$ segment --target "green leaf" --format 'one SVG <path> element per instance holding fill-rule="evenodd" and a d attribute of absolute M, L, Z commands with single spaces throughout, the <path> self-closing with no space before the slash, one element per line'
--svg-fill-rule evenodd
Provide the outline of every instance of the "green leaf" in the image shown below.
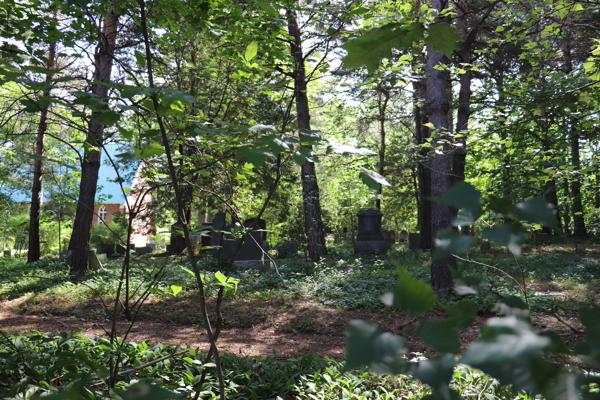
<path fill-rule="evenodd" d="M 182 287 L 177 285 L 171 285 L 171 289 L 174 296 L 175 295 L 179 294 L 182 289 Z"/>
<path fill-rule="evenodd" d="M 368 170 L 362 166 L 359 175 L 363 183 L 373 190 L 378 190 L 381 185 L 388 186 L 392 185 L 381 175 L 376 172 Z"/>
<path fill-rule="evenodd" d="M 244 56 L 245 60 L 249 62 L 250 61 L 256 56 L 258 48 L 258 45 L 256 41 L 252 41 L 247 47 Z"/>
<path fill-rule="evenodd" d="M 470 300 L 464 300 L 457 303 L 444 306 L 444 308 L 449 317 L 460 330 L 470 327 L 476 317 L 477 313 L 477 304 Z"/>
<path fill-rule="evenodd" d="M 461 38 L 456 32 L 456 28 L 445 23 L 438 23 L 429 26 L 428 30 L 428 36 L 426 40 L 427 43 L 431 43 L 434 51 L 442 51 L 449 58 L 451 57 L 454 50 L 459 50 L 460 48 L 457 42 L 461 40 Z"/>
<path fill-rule="evenodd" d="M 113 111 L 104 111 L 100 112 L 96 112 L 92 114 L 91 119 L 103 125 L 108 126 L 116 124 L 121 118 L 121 114 Z"/>
<path fill-rule="evenodd" d="M 142 67 L 143 69 L 146 65 L 146 59 L 145 57 L 140 51 L 136 50 L 135 53 L 136 63 L 137 61 L 138 66 Z"/>
<path fill-rule="evenodd" d="M 278 11 L 274 8 L 265 0 L 257 0 L 257 2 L 260 8 L 268 15 L 273 18 L 277 18 L 280 16 Z"/>
<path fill-rule="evenodd" d="M 527 232 L 524 227 L 518 224 L 502 224 L 502 225 L 490 227 L 483 230 L 483 237 L 487 239 L 495 242 L 503 246 L 507 246 L 511 252 L 519 256 L 521 252 L 521 248 L 520 244 L 524 238 Z"/>
<path fill-rule="evenodd" d="M 347 353 L 344 371 L 349 371 L 363 366 L 367 366 L 377 373 L 386 374 L 397 374 L 403 372 L 406 368 L 406 362 L 403 357 L 407 350 L 404 339 L 399 336 L 384 332 L 375 324 L 369 321 L 357 320 L 353 320 L 351 324 L 350 328 L 347 332 Z"/>
<path fill-rule="evenodd" d="M 151 385 L 146 382 L 138 382 L 128 388 L 125 395 L 124 400 L 167 400 L 182 397 L 183 394 L 172 392 L 162 388 L 156 385 Z"/>
<path fill-rule="evenodd" d="M 215 278 L 221 283 L 224 283 L 227 279 L 225 275 L 219 271 L 218 270 L 215 274 Z"/>
<path fill-rule="evenodd" d="M 475 276 L 463 276 L 455 270 L 451 270 L 453 277 L 454 285 L 454 289 L 458 295 L 463 295 L 476 294 L 487 286 L 487 284 L 481 277 Z"/>
<path fill-rule="evenodd" d="M 424 37 L 424 28 L 419 24 L 414 24 L 404 27 L 400 24 L 396 23 L 391 23 L 382 27 L 371 30 L 361 37 L 348 41 L 342 47 L 349 52 L 344 59 L 344 68 L 356 68 L 366 65 L 370 74 L 376 71 L 382 58 L 392 59 L 392 49 L 408 49 Z"/>
<path fill-rule="evenodd" d="M 451 229 L 438 231 L 435 241 L 435 250 L 433 256 L 433 261 L 439 260 L 452 254 L 453 253 L 457 253 L 468 250 L 470 248 L 476 243 L 476 239 L 471 236 L 462 235 L 456 231 Z"/>
<path fill-rule="evenodd" d="M 396 287 L 394 293 L 388 293 L 382 296 L 381 300 L 385 304 L 399 309 L 408 313 L 414 313 L 425 312 L 431 309 L 435 305 L 437 297 L 430 286 L 424 282 L 413 277 L 403 268 L 397 266 L 398 277 Z"/>
<path fill-rule="evenodd" d="M 454 321 L 450 320 L 438 320 L 432 319 L 424 322 L 417 330 L 418 336 L 440 353 L 458 353 L 461 344 L 459 334 Z"/>
<path fill-rule="evenodd" d="M 456 365 L 453 354 L 447 354 L 434 358 L 430 360 L 421 361 L 417 363 L 410 363 L 406 374 L 411 375 L 423 383 L 428 384 L 433 390 L 434 399 L 443 399 L 447 400 L 456 398 L 454 394 L 450 392 L 449 384 L 453 375 L 453 370 Z"/>
<path fill-rule="evenodd" d="M 556 211 L 551 204 L 547 203 L 543 198 L 539 197 L 518 204 L 512 208 L 511 213 L 518 218 L 532 223 L 544 225 L 551 227 L 555 227 L 557 222 L 556 215 Z"/>
<path fill-rule="evenodd" d="M 493 307 L 492 311 L 496 312 L 501 315 L 514 316 L 522 319 L 529 320 L 529 309 L 527 305 L 520 297 L 514 296 L 508 296 L 504 298 Z"/>
<path fill-rule="evenodd" d="M 458 211 L 457 217 L 452 220 L 452 226 L 467 226 L 472 224 L 476 222 L 483 214 L 483 209 L 479 208 L 473 211 L 472 210 L 462 209 Z"/>
<path fill-rule="evenodd" d="M 480 192 L 472 185 L 464 181 L 456 184 L 441 196 L 439 197 L 433 197 L 432 200 L 441 203 L 450 205 L 457 209 L 466 209 L 475 213 L 480 210 Z"/>
<path fill-rule="evenodd" d="M 49 103 L 47 101 L 39 100 L 35 101 L 31 100 L 20 100 L 21 104 L 25 106 L 24 112 L 32 112 L 34 113 L 39 112 L 43 109 L 48 106 Z"/>
<path fill-rule="evenodd" d="M 163 146 L 158 143 L 154 142 L 149 144 L 139 152 L 141 158 L 147 158 L 156 155 L 164 154 L 165 150 Z M 138 151 L 138 149 L 136 149 L 136 154 Z"/>
<path fill-rule="evenodd" d="M 541 393 L 546 388 L 551 386 L 553 378 L 561 372 L 562 367 L 545 361 L 541 358 L 542 351 L 551 346 L 552 340 L 548 337 L 536 333 L 528 322 L 512 317 L 505 318 L 491 318 L 481 331 L 481 338 L 472 344 L 459 362 L 464 363 L 479 369 L 497 379 L 503 384 L 513 384 L 516 390 L 522 390 L 531 392 L 535 395 Z"/>

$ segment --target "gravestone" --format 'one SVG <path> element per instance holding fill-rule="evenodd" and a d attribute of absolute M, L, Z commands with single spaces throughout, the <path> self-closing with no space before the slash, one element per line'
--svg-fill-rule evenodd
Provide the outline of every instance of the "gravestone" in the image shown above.
<path fill-rule="evenodd" d="M 536 232 L 534 232 L 533 235 L 533 243 L 534 245 L 538 245 L 547 244 L 548 242 L 548 233 Z"/>
<path fill-rule="evenodd" d="M 153 252 L 153 248 L 151 246 L 147 245 L 148 246 L 139 247 L 135 247 L 135 251 L 137 255 L 142 255 L 149 254 Z"/>
<path fill-rule="evenodd" d="M 126 252 L 126 248 L 122 244 L 118 243 L 116 244 L 115 245 L 115 250 L 116 254 L 124 255 Z"/>
<path fill-rule="evenodd" d="M 253 230 L 246 234 L 242 239 L 236 238 L 231 234 L 225 233 L 221 242 L 221 260 L 230 261 L 238 247 L 239 243 L 243 240 L 243 243 L 234 263 L 234 266 L 241 267 L 270 267 L 270 262 L 264 260 L 264 253 L 265 241 L 263 240 L 266 223 L 263 219 L 259 221 Z M 240 228 L 240 222 L 224 226 L 222 230 L 227 231 L 232 231 L 236 226 Z M 249 228 L 252 226 L 254 219 L 250 219 L 243 223 L 244 228 Z"/>
<path fill-rule="evenodd" d="M 60 253 L 59 258 L 60 260 L 64 260 L 68 259 L 71 255 L 72 254 L 72 250 L 67 250 L 69 249 L 65 250 L 64 250 Z"/>
<path fill-rule="evenodd" d="M 401 242 L 406 242 L 408 239 L 409 234 L 406 230 L 402 230 L 398 235 L 398 241 Z"/>
<path fill-rule="evenodd" d="M 395 231 L 391 230 L 385 230 L 383 231 L 385 239 L 388 243 L 390 245 L 395 244 L 396 242 L 396 235 Z"/>
<path fill-rule="evenodd" d="M 171 239 L 170 244 L 167 248 L 169 252 L 176 253 L 180 253 L 186 248 L 186 244 L 185 237 L 178 232 L 183 231 L 183 226 L 176 223 L 171 226 Z"/>
<path fill-rule="evenodd" d="M 378 208 L 363 208 L 358 212 L 357 216 L 359 220 L 359 229 L 357 238 L 354 244 L 354 253 L 358 255 L 377 254 L 386 254 L 389 245 L 385 238 L 381 229 L 381 221 L 383 214 Z"/>
<path fill-rule="evenodd" d="M 214 217 L 212 221 L 212 225 L 213 229 L 211 233 L 211 244 L 210 244 L 213 248 L 211 249 L 211 253 L 214 257 L 218 257 L 220 249 L 222 245 L 222 234 L 220 231 L 224 230 L 225 226 L 225 215 L 223 212 L 219 211 Z"/>
<path fill-rule="evenodd" d="M 408 236 L 408 249 L 409 253 L 412 252 L 422 252 L 421 245 L 421 237 L 420 233 L 409 233 Z"/>
<path fill-rule="evenodd" d="M 100 254 L 112 254 L 113 252 L 114 247 L 114 243 L 108 243 L 110 244 L 105 243 L 101 243 L 97 245 L 97 253 Z"/>
<path fill-rule="evenodd" d="M 88 255 L 89 269 L 94 271 L 102 269 L 103 267 L 100 261 L 97 256 L 96 251 L 96 249 L 91 249 L 88 251 Z"/>
<path fill-rule="evenodd" d="M 334 242 L 335 244 L 339 244 L 341 242 L 341 238 L 339 233 L 334 233 Z"/>
<path fill-rule="evenodd" d="M 297 242 L 292 240 L 290 241 L 286 241 L 279 243 L 276 247 L 278 258 L 289 258 L 294 256 L 297 254 L 298 250 Z"/>

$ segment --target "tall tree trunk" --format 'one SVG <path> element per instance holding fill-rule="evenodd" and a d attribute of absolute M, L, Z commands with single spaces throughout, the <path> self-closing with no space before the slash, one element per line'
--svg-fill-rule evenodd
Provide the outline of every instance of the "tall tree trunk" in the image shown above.
<path fill-rule="evenodd" d="M 320 196 L 314 162 L 306 161 L 301 167 L 301 177 L 303 188 L 304 226 L 307 242 L 308 258 L 316 262 L 323 256 L 327 254 L 321 213 Z M 302 130 L 310 130 L 310 120 L 309 105 L 307 93 L 307 82 L 305 70 L 305 62 L 302 51 L 302 41 L 295 11 L 288 9 L 286 13 L 288 21 L 288 31 L 291 37 L 291 52 L 294 59 L 294 83 L 296 102 L 297 124 L 301 138 L 303 136 Z M 313 149 L 308 144 L 306 148 Z"/>
<path fill-rule="evenodd" d="M 419 212 L 419 225 L 421 245 L 421 249 L 432 249 L 431 236 L 431 201 L 429 200 L 431 196 L 431 172 L 429 162 L 429 147 L 421 147 L 418 156 L 417 173 L 419 184 L 418 204 Z M 427 86 L 425 78 L 413 81 L 413 93 L 415 133 L 417 144 L 423 145 L 430 136 L 430 131 L 424 124 L 427 119 L 426 110 L 421 107 L 421 101 L 425 99 L 427 95 L 426 88 Z M 423 65 L 426 60 L 422 60 Z"/>
<path fill-rule="evenodd" d="M 380 140 L 379 163 L 379 173 L 381 176 L 385 176 L 385 159 L 386 143 L 385 120 L 385 114 L 390 95 L 388 90 L 380 86 L 378 96 L 379 119 L 380 125 Z M 380 184 L 378 194 L 376 201 L 376 208 L 381 210 L 381 201 L 383 190 L 383 185 Z"/>
<path fill-rule="evenodd" d="M 101 155 L 99 150 L 102 146 L 104 126 L 100 123 L 90 119 L 86 140 L 87 146 L 95 149 L 85 150 L 80 183 L 80 190 L 70 247 L 73 251 L 71 258 L 71 273 L 78 275 L 82 275 L 88 272 L 88 253 L 97 183 Z M 95 65 L 94 80 L 109 83 L 110 79 L 116 43 L 117 30 L 119 15 L 115 13 L 111 3 L 107 3 L 107 14 L 104 21 L 102 30 L 95 53 Z M 108 87 L 100 84 L 92 84 L 91 92 L 95 94 L 100 101 L 96 106 L 96 110 L 92 113 L 92 117 L 100 112 L 108 109 Z"/>
<path fill-rule="evenodd" d="M 32 191 L 30 217 L 28 245 L 28 263 L 37 261 L 40 257 L 40 214 L 43 191 L 42 190 L 43 166 L 43 160 L 40 158 L 35 160 L 34 165 L 34 173 L 32 185 Z M 42 157 L 44 153 L 44 138 L 47 128 L 47 118 L 50 105 L 48 102 L 42 109 L 40 113 L 40 122 L 39 120 L 36 142 L 36 155 Z M 49 43 L 48 52 L 48 62 L 47 69 L 55 69 L 56 47 L 56 41 Z M 45 80 L 49 86 L 43 91 L 43 97 L 49 97 L 51 90 L 51 82 L 53 75 L 48 73 Z M 58 23 L 58 14 L 55 10 L 52 18 L 55 23 Z"/>
<path fill-rule="evenodd" d="M 433 68 L 441 63 L 448 65 L 448 58 L 440 51 L 433 51 L 431 43 L 427 48 L 427 90 L 429 122 L 435 126 L 436 134 L 433 147 L 437 149 L 439 145 L 443 150 L 441 154 L 435 153 L 431 161 L 431 196 L 440 196 L 451 188 L 451 159 L 449 153 L 450 147 L 447 143 L 449 127 L 448 113 L 450 106 L 446 91 L 449 74 L 445 71 Z M 455 261 L 451 255 L 432 262 L 431 270 L 432 286 L 439 290 L 449 290 L 452 286 L 452 278 L 450 267 L 455 268 Z M 450 206 L 434 201 L 431 208 L 431 235 L 434 252 L 435 250 L 435 237 L 438 232 L 449 227 L 453 216 L 453 210 Z M 438 13 L 442 11 L 447 3 L 443 3 L 439 0 L 432 0 L 432 7 Z M 438 18 L 439 23 L 443 21 Z"/>
<path fill-rule="evenodd" d="M 586 236 L 587 234 L 584 218 L 584 209 L 581 196 L 581 175 L 579 171 L 581 166 L 580 159 L 579 139 L 580 135 L 577 127 L 573 125 L 570 132 L 572 165 L 576 168 L 577 174 L 575 178 L 571 183 L 571 190 L 573 201 L 572 207 L 574 223 L 574 236 Z"/>
<path fill-rule="evenodd" d="M 568 235 L 570 234 L 571 216 L 570 204 L 572 203 L 572 199 L 570 193 L 569 184 L 569 180 L 566 178 L 564 178 L 563 183 L 564 196 L 566 197 L 565 206 L 563 212 L 563 217 L 564 221 L 563 228 L 563 232 Z"/>
<path fill-rule="evenodd" d="M 456 148 L 452 160 L 453 185 L 465 180 L 466 150 L 467 143 L 468 123 L 470 112 L 470 103 L 472 74 L 470 66 L 468 66 L 466 72 L 460 75 L 460 86 L 456 130 L 457 137 L 455 142 Z M 457 29 L 462 39 L 459 55 L 461 63 L 471 64 L 471 53 L 470 48 L 471 44 L 467 40 L 468 34 L 466 18 L 466 8 L 461 11 L 461 15 L 457 20 Z M 461 233 L 469 234 L 470 230 L 470 226 L 464 226 Z M 467 2 L 462 2 L 463 7 L 468 7 Z"/>

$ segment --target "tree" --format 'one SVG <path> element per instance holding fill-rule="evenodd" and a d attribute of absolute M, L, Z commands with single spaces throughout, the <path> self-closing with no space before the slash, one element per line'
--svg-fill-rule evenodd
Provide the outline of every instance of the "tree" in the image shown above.
<path fill-rule="evenodd" d="M 47 128 L 48 111 L 50 107 L 50 103 L 46 102 L 40 112 L 40 117 L 36 141 L 36 148 L 35 153 L 37 156 L 34 163 L 34 172 L 32 189 L 28 247 L 28 263 L 38 261 L 40 257 L 40 218 L 42 191 L 43 163 L 44 147 L 44 138 Z M 48 47 L 48 60 L 47 69 L 52 71 L 55 67 L 56 49 L 56 41 L 52 41 Z M 47 72 L 45 82 L 47 86 L 44 90 L 43 97 L 49 98 L 51 89 L 51 83 L 53 76 L 53 72 Z M 55 10 L 52 18 L 56 25 L 58 24 L 58 11 Z"/>
<path fill-rule="evenodd" d="M 321 211 L 320 195 L 314 162 L 307 160 L 301 165 L 301 176 L 303 191 L 304 217 L 304 225 L 309 259 L 317 262 L 321 257 L 327 254 Z M 297 125 L 300 136 L 306 135 L 311 130 L 310 123 L 310 115 L 307 90 L 307 79 L 305 69 L 305 58 L 302 51 L 302 42 L 301 33 L 298 25 L 296 11 L 292 9 L 287 9 L 286 14 L 288 25 L 288 31 L 291 37 L 290 46 L 294 65 L 292 74 L 293 76 L 297 118 Z M 305 149 L 309 151 L 313 148 L 309 145 L 305 145 Z"/>
<path fill-rule="evenodd" d="M 449 61 L 443 51 L 433 51 L 433 45 L 429 44 L 427 48 L 427 84 L 428 118 L 434 129 L 433 148 L 435 152 L 431 159 L 431 196 L 439 197 L 450 189 L 452 182 L 451 176 L 452 170 L 450 152 L 451 148 L 450 143 L 448 114 L 450 109 L 450 105 L 446 92 L 449 80 L 449 71 L 445 70 L 444 65 L 448 65 Z M 449 268 L 455 268 L 455 261 L 451 254 L 432 262 L 431 268 L 432 286 L 439 290 L 449 290 L 452 286 L 452 276 Z M 431 208 L 431 231 L 434 253 L 436 248 L 435 239 L 439 232 L 449 227 L 454 213 L 450 205 L 434 201 Z M 437 24 L 447 24 L 439 15 L 446 8 L 446 3 L 439 0 L 432 0 L 432 8 L 438 16 Z"/>
<path fill-rule="evenodd" d="M 73 274 L 82 275 L 88 272 L 88 256 L 98 175 L 100 167 L 101 155 L 100 150 L 103 145 L 103 138 L 104 126 L 103 119 L 109 107 L 108 100 L 108 93 L 114 56 L 116 45 L 119 16 L 116 3 L 105 2 L 106 13 L 96 49 L 95 55 L 94 74 L 94 82 L 91 87 L 91 93 L 98 101 L 88 124 L 88 130 L 85 145 L 85 154 L 82 164 L 82 169 L 78 202 L 71 240 L 70 247 L 73 251 L 71 258 L 71 270 Z"/>

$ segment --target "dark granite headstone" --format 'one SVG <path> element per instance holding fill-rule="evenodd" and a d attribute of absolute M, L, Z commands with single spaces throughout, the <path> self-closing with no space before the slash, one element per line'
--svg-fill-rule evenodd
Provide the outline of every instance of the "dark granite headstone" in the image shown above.
<path fill-rule="evenodd" d="M 153 248 L 149 246 L 146 246 L 142 247 L 137 247 L 136 246 L 135 251 L 137 255 L 142 255 L 149 254 L 153 252 Z"/>
<path fill-rule="evenodd" d="M 297 254 L 298 250 L 297 242 L 292 240 L 293 241 L 288 241 L 280 242 L 276 247 L 278 258 L 289 258 L 294 256 Z"/>
<path fill-rule="evenodd" d="M 533 234 L 533 243 L 534 245 L 538 245 L 547 244 L 548 242 L 548 233 L 536 232 Z"/>
<path fill-rule="evenodd" d="M 243 240 L 242 246 L 236 258 L 234 265 L 241 266 L 269 266 L 269 262 L 264 261 L 264 248 L 265 244 L 263 240 L 263 235 L 264 229 L 258 224 L 254 228 L 251 232 L 245 234 L 244 239 L 236 238 L 231 234 L 225 233 L 221 242 L 220 239 L 220 234 L 218 238 L 221 244 L 221 259 L 228 261 L 232 259 L 238 247 L 239 243 Z M 225 226 L 221 230 L 230 232 L 241 227 L 239 222 Z M 253 220 L 250 222 L 245 222 L 243 226 L 249 228 L 253 225 Z M 266 229 L 266 224 L 263 220 L 262 224 Z"/>
<path fill-rule="evenodd" d="M 375 254 L 386 254 L 388 247 L 388 243 L 385 238 L 381 229 L 381 221 L 383 214 L 378 208 L 363 208 L 357 214 L 359 221 L 359 231 L 354 246 L 354 253 L 358 255 Z"/>
<path fill-rule="evenodd" d="M 378 208 L 363 208 L 357 214 L 359 221 L 359 229 L 356 241 L 385 241 L 381 227 L 381 221 L 383 214 Z"/>
<path fill-rule="evenodd" d="M 409 252 L 420 252 L 422 251 L 421 246 L 421 237 L 420 233 L 409 233 L 408 236 L 408 248 Z"/>
<path fill-rule="evenodd" d="M 117 254 L 124 255 L 126 252 L 126 247 L 121 244 L 117 243 L 116 245 L 115 243 L 115 251 Z"/>

